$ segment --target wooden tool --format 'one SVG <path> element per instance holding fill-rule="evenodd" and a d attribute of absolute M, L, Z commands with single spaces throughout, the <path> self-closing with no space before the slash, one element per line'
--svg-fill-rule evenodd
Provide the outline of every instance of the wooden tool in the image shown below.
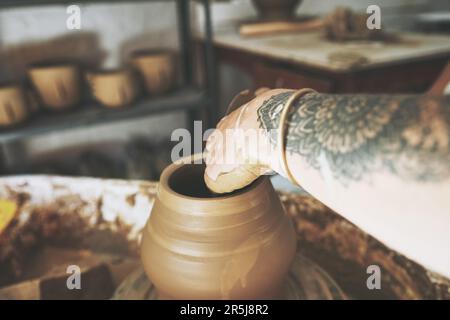
<path fill-rule="evenodd" d="M 305 21 L 272 21 L 268 22 L 248 23 L 242 24 L 239 31 L 241 36 L 260 36 L 273 34 L 278 33 L 282 33 L 297 32 L 314 30 L 322 28 L 326 25 L 322 18 L 316 18 Z"/>
<path fill-rule="evenodd" d="M 77 299 L 106 299 L 110 298 L 114 290 L 125 278 L 130 272 L 139 266 L 139 261 L 134 258 L 110 254 L 96 253 L 89 250 L 60 248 L 54 247 L 44 247 L 30 260 L 21 281 L 6 287 L 0 288 L 0 299 Z M 81 289 L 74 289 L 70 290 L 67 285 L 68 278 L 71 274 L 67 272 L 68 265 L 77 265 L 80 269 Z"/>
<path fill-rule="evenodd" d="M 110 298 L 114 290 L 114 286 L 112 277 L 107 265 L 94 256 L 87 256 L 79 260 L 79 256 L 75 262 L 69 261 L 55 265 L 50 262 L 44 263 L 48 268 L 43 268 L 33 264 L 35 270 L 31 270 L 29 275 L 34 277 L 25 279 L 20 282 L 0 289 L 0 299 L 14 299 L 37 300 L 42 299 L 46 300 L 63 299 L 77 300 L 82 299 L 106 299 Z M 80 269 L 81 289 L 69 289 L 67 284 L 68 278 L 71 274 L 67 273 L 67 267 L 72 264 L 77 265 Z M 38 275 L 33 271 L 44 271 L 41 269 L 45 269 L 45 273 Z"/>

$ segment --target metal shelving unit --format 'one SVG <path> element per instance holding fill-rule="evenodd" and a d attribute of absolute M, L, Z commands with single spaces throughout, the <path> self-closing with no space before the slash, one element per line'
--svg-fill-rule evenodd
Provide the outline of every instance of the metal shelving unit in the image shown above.
<path fill-rule="evenodd" d="M 204 73 L 205 84 L 203 88 L 196 87 L 194 81 L 191 33 L 190 12 L 190 0 L 171 0 L 176 2 L 178 25 L 179 50 L 181 63 L 182 84 L 179 88 L 164 96 L 152 98 L 143 98 L 128 108 L 117 110 L 108 109 L 92 103 L 80 106 L 72 111 L 61 114 L 46 112 L 37 115 L 19 127 L 2 130 L 0 134 L 0 147 L 4 158 L 9 158 L 9 146 L 15 142 L 20 142 L 32 136 L 87 126 L 94 126 L 99 124 L 145 117 L 160 113 L 178 111 L 183 111 L 187 112 L 190 127 L 193 121 L 200 118 L 202 111 L 206 111 L 208 124 L 212 124 L 216 117 L 215 88 L 214 62 L 212 42 L 212 30 L 209 0 L 196 0 L 203 5 L 205 17 L 204 34 Z M 15 7 L 53 5 L 67 5 L 75 2 L 67 0 L 0 0 L 0 9 Z M 134 0 L 130 1 L 116 0 L 78 0 L 75 4 L 135 2 L 139 3 L 160 1 L 164 0 Z"/>
<path fill-rule="evenodd" d="M 6 130 L 0 134 L 1 142 L 4 143 L 12 142 L 32 136 L 40 134 L 96 125 L 139 118 L 157 113 L 183 110 L 188 111 L 197 110 L 199 106 L 205 103 L 206 99 L 204 92 L 196 89 L 183 88 L 172 93 L 164 97 L 156 98 L 147 98 L 134 103 L 132 107 L 123 109 L 108 109 L 95 104 L 89 104 L 82 106 L 76 110 L 62 113 L 51 113 L 45 112 L 36 116 L 33 120 L 13 130 Z"/>
<path fill-rule="evenodd" d="M 76 128 L 100 125 L 100 124 L 150 117 L 155 114 L 179 111 L 187 112 L 188 127 L 192 127 L 193 121 L 200 118 L 203 112 L 207 115 L 207 125 L 213 124 L 217 117 L 215 86 L 214 61 L 212 41 L 212 30 L 209 0 L 196 0 L 203 5 L 205 18 L 204 33 L 204 87 L 200 88 L 195 86 L 194 80 L 190 15 L 190 0 L 171 0 L 176 2 L 178 26 L 178 34 L 182 81 L 180 87 L 172 92 L 160 97 L 150 97 L 141 99 L 126 109 L 114 110 L 105 108 L 91 102 L 80 106 L 72 111 L 62 113 L 42 112 L 20 126 L 0 131 L 0 168 L 6 163 L 15 162 L 17 148 L 29 138 L 43 134 L 55 133 Z M 64 5 L 73 4 L 72 0 L 0 0 L 0 9 L 16 7 L 53 5 Z M 124 0 L 78 0 L 76 4 L 101 3 L 116 3 L 125 2 Z M 138 3 L 163 1 L 165 0 L 133 0 L 128 2 L 134 2 Z"/>

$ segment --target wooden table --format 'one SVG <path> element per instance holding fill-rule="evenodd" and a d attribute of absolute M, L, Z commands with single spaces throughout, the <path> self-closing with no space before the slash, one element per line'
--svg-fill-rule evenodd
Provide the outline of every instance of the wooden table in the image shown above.
<path fill-rule="evenodd" d="M 216 33 L 214 39 L 214 46 L 219 63 L 229 63 L 246 72 L 253 80 L 255 87 L 265 86 L 273 88 L 280 87 L 311 87 L 321 92 L 340 93 L 357 93 L 362 92 L 385 93 L 425 92 L 434 82 L 450 58 L 450 37 L 445 36 L 399 33 L 399 41 L 390 43 L 356 41 L 341 43 L 327 41 L 319 31 L 297 34 L 244 38 L 236 32 L 227 31 Z"/>

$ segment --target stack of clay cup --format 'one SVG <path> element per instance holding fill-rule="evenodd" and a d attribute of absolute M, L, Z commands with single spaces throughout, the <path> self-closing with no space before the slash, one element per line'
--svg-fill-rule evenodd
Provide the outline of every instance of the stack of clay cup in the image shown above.
<path fill-rule="evenodd" d="M 79 104 L 81 87 L 80 78 L 80 70 L 75 64 L 67 63 L 40 63 L 32 65 L 28 68 L 28 73 L 29 79 L 35 92 L 30 91 L 20 84 L 9 84 L 0 86 L 0 128 L 10 127 L 21 123 L 28 119 L 31 114 L 38 110 L 38 105 L 42 105 L 46 109 L 54 111 L 60 111 L 70 109 Z"/>
<path fill-rule="evenodd" d="M 112 70 L 103 70 L 95 72 L 88 72 L 87 79 L 95 99 L 103 105 L 110 108 L 118 108 L 128 106 L 135 101 L 140 92 L 140 78 L 142 80 L 145 91 L 148 96 L 157 96 L 168 92 L 173 88 L 175 80 L 175 70 L 174 55 L 171 51 L 157 50 L 159 51 L 145 50 L 139 50 L 132 53 L 130 61 L 131 67 Z"/>
<path fill-rule="evenodd" d="M 37 109 L 38 102 L 44 109 L 52 111 L 65 111 L 73 108 L 80 104 L 82 95 L 82 79 L 87 80 L 92 96 L 102 105 L 109 108 L 119 108 L 130 106 L 137 98 L 140 92 L 141 85 L 145 89 L 146 95 L 152 97 L 167 93 L 174 87 L 176 75 L 175 54 L 169 50 L 137 50 L 132 53 L 127 67 L 111 70 L 90 71 L 83 76 L 80 68 L 76 63 L 66 62 L 40 62 L 29 66 L 28 71 L 29 80 L 34 90 L 34 94 L 18 84 L 0 86 L 0 128 L 16 125 L 26 120 L 32 112 Z"/>

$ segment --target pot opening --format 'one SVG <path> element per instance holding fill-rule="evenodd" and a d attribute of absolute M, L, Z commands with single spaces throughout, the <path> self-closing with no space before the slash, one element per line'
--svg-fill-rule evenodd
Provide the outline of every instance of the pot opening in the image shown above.
<path fill-rule="evenodd" d="M 199 198 L 221 198 L 233 196 L 244 192 L 251 188 L 252 185 L 256 183 L 256 181 L 249 185 L 239 190 L 224 194 L 217 194 L 209 190 L 204 180 L 204 172 L 206 167 L 205 164 L 186 164 L 174 171 L 168 180 L 168 185 L 170 189 L 179 194 L 190 197 Z"/>

